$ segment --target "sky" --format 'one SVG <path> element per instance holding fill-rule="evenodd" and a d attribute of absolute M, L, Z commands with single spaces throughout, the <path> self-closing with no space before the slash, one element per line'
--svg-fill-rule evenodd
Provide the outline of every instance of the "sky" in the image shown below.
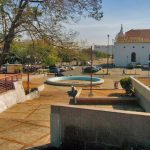
<path fill-rule="evenodd" d="M 103 18 L 99 21 L 89 18 L 82 18 L 78 24 L 70 25 L 66 28 L 70 28 L 78 32 L 79 34 L 77 38 L 78 41 L 87 41 L 88 46 L 89 45 L 107 45 L 108 41 L 108 33 L 110 37 L 109 39 L 109 43 L 112 44 L 113 38 L 114 40 L 116 35 L 120 30 L 121 24 L 123 25 L 123 29 L 125 33 L 131 29 L 150 29 L 150 0 L 102 0 L 102 4 Z"/>

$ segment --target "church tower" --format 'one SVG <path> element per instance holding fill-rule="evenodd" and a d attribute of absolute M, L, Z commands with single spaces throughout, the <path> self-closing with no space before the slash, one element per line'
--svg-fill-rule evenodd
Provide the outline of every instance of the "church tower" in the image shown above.
<path fill-rule="evenodd" d="M 115 40 L 117 41 L 118 38 L 124 35 L 123 31 L 123 27 L 121 23 L 121 28 L 119 33 L 116 35 Z"/>
<path fill-rule="evenodd" d="M 118 32 L 118 37 L 121 36 L 123 36 L 123 27 L 121 23 L 121 28 L 119 34 Z"/>

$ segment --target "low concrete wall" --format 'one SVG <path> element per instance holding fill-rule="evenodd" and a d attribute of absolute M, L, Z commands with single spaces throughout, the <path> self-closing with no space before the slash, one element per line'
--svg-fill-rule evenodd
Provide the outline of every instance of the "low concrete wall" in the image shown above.
<path fill-rule="evenodd" d="M 150 88 L 139 81 L 133 77 L 130 77 L 132 81 L 132 83 L 136 93 L 136 96 L 140 99 L 138 101 L 141 106 L 146 112 L 150 112 Z"/>
<path fill-rule="evenodd" d="M 65 148 L 72 149 L 93 149 L 97 148 L 102 149 L 102 145 L 113 147 L 117 147 L 121 149 L 122 145 L 126 145 L 127 146 L 132 144 L 135 145 L 141 145 L 149 149 L 150 149 L 150 114 L 148 113 L 131 112 L 125 111 L 111 111 L 103 109 L 98 109 L 86 108 L 81 106 L 59 105 L 52 105 L 51 112 L 51 142 L 53 146 L 58 147 L 62 144 Z"/>
<path fill-rule="evenodd" d="M 24 89 L 22 83 L 22 81 L 16 81 L 18 82 L 14 82 L 15 89 L 13 90 L 8 91 L 4 93 L 1 93 L 0 96 L 0 113 L 4 111 L 8 108 L 18 103 L 21 103 L 27 100 L 31 100 L 39 97 L 40 96 L 39 92 L 41 92 L 44 88 L 44 84 L 38 87 L 38 91 L 33 92 L 27 95 L 25 95 Z"/>
<path fill-rule="evenodd" d="M 18 103 L 23 102 L 26 100 L 26 97 L 23 86 L 22 85 L 22 81 L 16 81 L 18 82 L 14 82 L 15 90 L 11 90 L 4 93 L 0 94 L 0 112 L 3 112 L 4 111 L 8 108 Z"/>
<path fill-rule="evenodd" d="M 43 91 L 45 87 L 44 84 L 38 87 L 38 91 L 35 91 L 27 95 L 26 96 L 26 100 L 31 100 L 39 97 L 40 95 L 39 91 L 40 92 Z"/>
<path fill-rule="evenodd" d="M 36 75 L 30 75 L 30 80 L 33 79 L 35 79 L 43 77 L 43 78 L 47 76 L 47 74 L 38 74 Z M 25 75 L 23 78 L 22 76 L 22 81 L 27 81 L 27 77 Z"/>

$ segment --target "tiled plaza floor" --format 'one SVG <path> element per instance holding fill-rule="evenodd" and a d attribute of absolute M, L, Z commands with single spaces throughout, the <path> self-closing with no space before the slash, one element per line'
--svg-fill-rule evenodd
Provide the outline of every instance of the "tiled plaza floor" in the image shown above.
<path fill-rule="evenodd" d="M 32 147 L 45 144 L 50 143 L 50 105 L 57 102 L 61 103 L 68 103 L 69 99 L 66 92 L 71 87 L 57 87 L 46 85 L 45 90 L 41 93 L 39 98 L 21 103 L 14 106 L 10 108 L 6 111 L 0 114 L 0 150 L 22 150 L 28 147 Z M 37 80 L 35 80 L 34 83 L 37 83 Z M 39 82 L 41 83 L 40 79 Z"/>
<path fill-rule="evenodd" d="M 36 99 L 24 102 L 16 105 L 10 108 L 6 111 L 0 114 L 0 150 L 22 150 L 27 148 L 46 144 L 50 143 L 50 108 L 51 104 L 56 103 L 63 103 L 68 104 L 69 102 L 69 98 L 66 91 L 70 90 L 70 87 L 53 86 L 49 85 L 45 85 L 45 90 L 40 93 L 40 97 Z M 100 87 L 103 88 L 113 88 L 113 79 L 106 79 L 105 77 L 105 83 Z M 37 79 L 32 81 L 33 85 L 39 85 L 36 83 L 43 83 L 45 79 L 44 78 L 41 80 Z"/>

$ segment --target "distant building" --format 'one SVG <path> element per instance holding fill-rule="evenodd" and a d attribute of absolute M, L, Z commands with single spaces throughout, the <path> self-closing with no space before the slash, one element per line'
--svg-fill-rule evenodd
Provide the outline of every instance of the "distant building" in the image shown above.
<path fill-rule="evenodd" d="M 118 66 L 126 66 L 131 63 L 131 64 L 135 65 L 138 64 L 149 64 L 150 58 L 150 29 L 139 29 L 133 30 L 135 29 L 130 30 L 125 33 L 123 33 L 123 28 L 121 24 L 121 28 L 120 31 L 117 35 L 115 40 L 114 49 L 114 53 L 115 65 Z"/>
<path fill-rule="evenodd" d="M 109 47 L 106 45 L 94 45 L 94 50 L 97 51 L 98 51 L 110 54 L 111 56 L 113 53 L 113 45 L 109 45 Z"/>

